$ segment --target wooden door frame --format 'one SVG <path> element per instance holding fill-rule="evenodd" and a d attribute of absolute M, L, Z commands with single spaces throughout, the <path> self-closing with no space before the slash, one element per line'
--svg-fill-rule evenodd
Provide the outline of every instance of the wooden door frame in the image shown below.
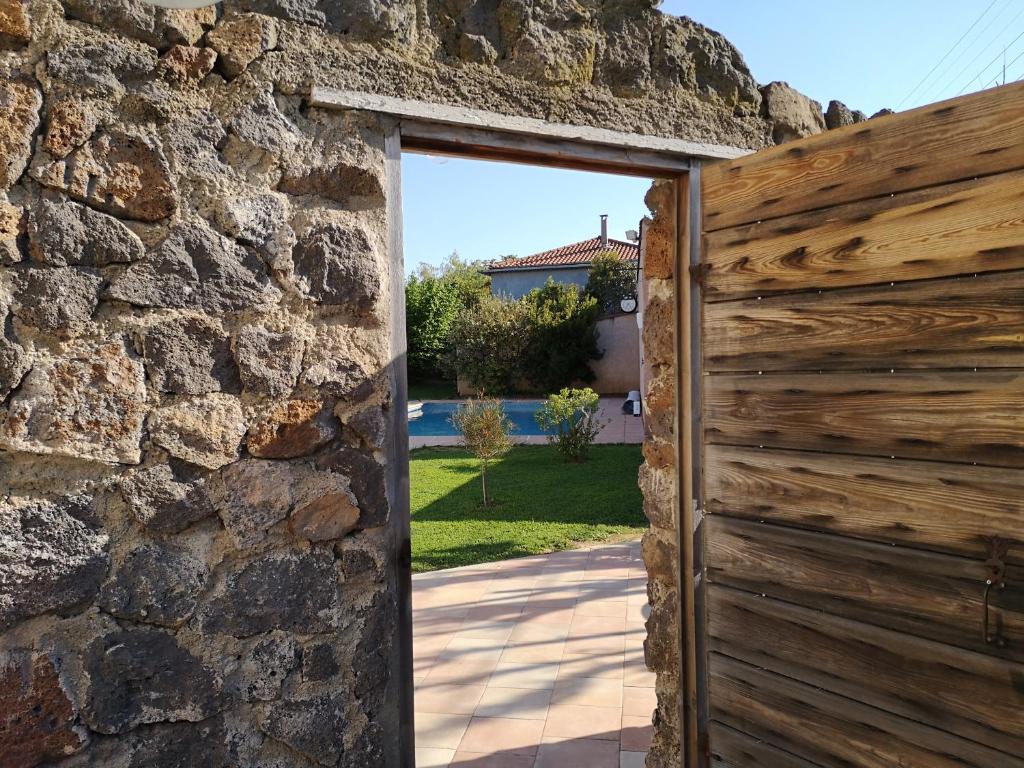
<path fill-rule="evenodd" d="M 702 724 L 698 703 L 706 698 L 698 630 L 695 569 L 700 567 L 699 550 L 694 546 L 695 510 L 693 492 L 700 487 L 699 442 L 693 419 L 700 418 L 699 400 L 694 408 L 694 396 L 699 394 L 699 294 L 689 266 L 700 256 L 699 177 L 701 159 L 728 159 L 747 154 L 749 150 L 556 123 L 375 95 L 313 87 L 309 104 L 323 108 L 368 111 L 381 115 L 385 131 L 384 145 L 387 199 L 391 357 L 388 373 L 393 395 L 388 415 L 390 458 L 387 469 L 391 563 L 390 583 L 395 591 L 398 613 L 398 641 L 391 654 L 391 691 L 398 700 L 398 722 L 392 724 L 399 736 L 396 746 L 399 768 L 415 768 L 409 478 L 409 457 L 406 415 L 408 395 L 406 356 L 401 181 L 401 153 L 405 151 L 672 180 L 676 186 L 676 262 L 675 277 L 676 387 L 677 529 L 679 557 L 680 659 L 683 692 L 680 698 L 681 746 L 687 766 L 702 766 L 699 747 Z"/>

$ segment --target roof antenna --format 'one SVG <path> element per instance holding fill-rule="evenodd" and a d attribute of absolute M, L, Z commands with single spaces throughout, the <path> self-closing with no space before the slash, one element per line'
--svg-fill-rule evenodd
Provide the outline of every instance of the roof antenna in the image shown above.
<path fill-rule="evenodd" d="M 600 217 L 601 221 L 601 246 L 604 250 L 608 248 L 608 215 L 603 213 Z"/>

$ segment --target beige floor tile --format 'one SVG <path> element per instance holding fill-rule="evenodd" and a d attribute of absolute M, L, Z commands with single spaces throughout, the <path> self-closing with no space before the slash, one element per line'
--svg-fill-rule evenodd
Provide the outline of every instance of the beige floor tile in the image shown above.
<path fill-rule="evenodd" d="M 446 683 L 464 685 L 486 685 L 498 662 L 484 661 L 470 662 L 451 658 L 449 659 L 439 660 L 430 667 L 426 675 L 426 683 L 431 684 Z"/>
<path fill-rule="evenodd" d="M 415 717 L 415 736 L 417 748 L 457 749 L 466 731 L 471 719 L 469 715 L 464 715 L 418 712 Z"/>
<path fill-rule="evenodd" d="M 466 615 L 467 622 L 473 622 L 481 620 L 517 621 L 522 613 L 526 602 L 522 601 L 513 603 L 493 603 L 483 602 L 469 608 Z"/>
<path fill-rule="evenodd" d="M 544 730 L 545 736 L 591 739 L 612 740 L 618 742 L 620 738 L 621 708 L 582 706 L 565 704 L 551 705 Z"/>
<path fill-rule="evenodd" d="M 621 685 L 624 666 L 622 653 L 610 652 L 590 654 L 564 654 L 559 667 L 558 680 L 582 678 L 601 678 L 618 680 Z"/>
<path fill-rule="evenodd" d="M 590 739 L 545 739 L 540 746 L 535 767 L 540 768 L 619 768 L 619 745 L 613 741 Z"/>
<path fill-rule="evenodd" d="M 415 690 L 415 712 L 421 712 L 472 715 L 485 690 L 485 685 L 457 685 L 441 683 L 433 684 L 425 682 L 418 685 Z"/>
<path fill-rule="evenodd" d="M 643 662 L 637 663 L 628 661 L 624 666 L 624 673 L 623 677 L 624 685 L 628 687 L 639 687 L 654 688 L 656 677 L 654 673 L 648 670 Z"/>
<path fill-rule="evenodd" d="M 535 760 L 533 755 L 475 753 L 458 751 L 451 763 L 451 768 L 533 768 Z"/>
<path fill-rule="evenodd" d="M 565 643 L 564 652 L 573 655 L 582 655 L 600 653 L 622 653 L 625 648 L 625 637 L 623 632 L 598 633 L 570 636 Z"/>
<path fill-rule="evenodd" d="M 513 662 L 499 662 L 491 676 L 488 686 L 540 690 L 549 690 L 553 689 L 560 665 L 556 662 L 537 662 L 533 663 Z"/>
<path fill-rule="evenodd" d="M 525 755 L 535 755 L 544 729 L 544 721 L 506 718 L 483 718 L 473 717 L 458 749 L 462 751 L 490 754 L 499 753 Z"/>
<path fill-rule="evenodd" d="M 620 758 L 619 768 L 645 768 L 647 752 L 635 752 L 621 751 Z"/>
<path fill-rule="evenodd" d="M 597 634 L 621 634 L 626 632 L 626 618 L 592 616 L 586 615 L 576 615 L 570 625 L 569 636 L 587 636 Z"/>
<path fill-rule="evenodd" d="M 539 641 L 537 642 L 509 643 L 500 656 L 500 662 L 543 663 L 551 663 L 560 662 L 567 641 Z"/>
<path fill-rule="evenodd" d="M 625 600 L 587 600 L 581 597 L 578 601 L 575 610 L 577 616 L 603 616 L 619 618 L 626 618 L 628 611 L 628 607 Z"/>
<path fill-rule="evenodd" d="M 578 678 L 557 681 L 551 701 L 552 705 L 559 705 L 566 704 L 588 706 L 621 708 L 623 704 L 623 688 L 620 680 L 612 679 L 589 678 Z"/>
<path fill-rule="evenodd" d="M 482 639 L 502 643 L 506 642 L 516 626 L 515 622 L 509 621 L 487 620 L 482 620 L 471 622 L 464 622 L 460 629 L 454 634 L 453 639 Z"/>
<path fill-rule="evenodd" d="M 525 719 L 530 720 L 545 720 L 551 697 L 551 691 L 496 687 L 487 687 L 476 707 L 474 714 L 478 717 Z"/>
<path fill-rule="evenodd" d="M 456 659 L 468 662 L 498 661 L 501 656 L 505 646 L 505 642 L 485 639 L 471 638 L 458 638 L 450 641 L 440 655 L 439 660 Z"/>
<path fill-rule="evenodd" d="M 646 752 L 650 747 L 653 730 L 651 716 L 640 717 L 622 716 L 621 747 L 622 751 L 633 751 Z"/>
<path fill-rule="evenodd" d="M 623 716 L 645 717 L 649 718 L 657 706 L 657 697 L 654 689 L 647 687 L 624 687 L 623 692 Z"/>
<path fill-rule="evenodd" d="M 521 625 L 534 624 L 548 624 L 569 626 L 574 616 L 575 607 L 549 608 L 535 608 L 528 605 L 517 622 Z"/>
<path fill-rule="evenodd" d="M 416 768 L 448 768 L 455 755 L 455 750 L 450 749 L 422 748 L 419 747 L 415 749 Z"/>

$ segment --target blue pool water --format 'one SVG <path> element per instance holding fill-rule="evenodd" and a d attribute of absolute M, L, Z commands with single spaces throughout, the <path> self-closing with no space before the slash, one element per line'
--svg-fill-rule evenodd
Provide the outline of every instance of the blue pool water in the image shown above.
<path fill-rule="evenodd" d="M 459 407 L 459 403 L 425 402 L 421 411 L 414 411 L 409 413 L 409 436 L 455 436 L 459 434 L 451 422 L 451 417 Z M 513 423 L 512 435 L 542 435 L 546 434 L 535 421 L 534 415 L 542 405 L 542 400 L 510 400 L 503 402 L 505 413 Z"/>

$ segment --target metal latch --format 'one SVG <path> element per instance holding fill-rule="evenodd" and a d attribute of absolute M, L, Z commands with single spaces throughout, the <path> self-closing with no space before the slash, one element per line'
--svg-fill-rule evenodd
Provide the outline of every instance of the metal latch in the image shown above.
<path fill-rule="evenodd" d="M 985 643 L 1001 648 L 1006 647 L 1006 639 L 1001 635 L 998 625 L 993 632 L 990 627 L 990 595 L 993 588 L 1000 591 L 1006 588 L 1006 568 L 1005 561 L 1009 548 L 1009 543 L 996 536 L 988 538 L 988 558 L 985 562 L 986 576 L 983 604 L 983 638 Z"/>

